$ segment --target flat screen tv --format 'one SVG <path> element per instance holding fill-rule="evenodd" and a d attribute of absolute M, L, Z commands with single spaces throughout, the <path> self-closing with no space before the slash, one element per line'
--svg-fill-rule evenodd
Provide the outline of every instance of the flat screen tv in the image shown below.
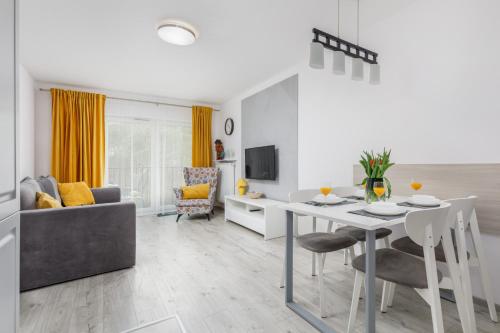
<path fill-rule="evenodd" d="M 245 149 L 245 176 L 247 179 L 268 180 L 276 180 L 275 163 L 275 148 L 274 144 L 269 146 L 258 147 Z"/>

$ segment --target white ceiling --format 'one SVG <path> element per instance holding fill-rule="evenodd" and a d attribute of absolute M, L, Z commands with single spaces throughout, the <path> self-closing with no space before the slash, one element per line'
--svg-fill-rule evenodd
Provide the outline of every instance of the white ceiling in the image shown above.
<path fill-rule="evenodd" d="M 51 82 L 208 102 L 217 104 L 226 100 L 235 94 L 305 59 L 309 42 L 312 38 L 311 27 L 323 28 L 332 33 L 336 32 L 336 0 L 107 0 L 22 0 L 21 5 L 20 36 L 21 62 L 36 79 Z M 156 26 L 163 18 L 181 18 L 195 25 L 200 32 L 200 38 L 194 45 L 186 47 L 173 46 L 161 41 L 156 34 Z M 416 0 L 387 0 L 371 1 L 361 0 L 362 26 L 368 26 Z M 354 0 L 341 0 L 344 16 L 342 30 L 345 36 L 352 38 L 355 24 Z"/>

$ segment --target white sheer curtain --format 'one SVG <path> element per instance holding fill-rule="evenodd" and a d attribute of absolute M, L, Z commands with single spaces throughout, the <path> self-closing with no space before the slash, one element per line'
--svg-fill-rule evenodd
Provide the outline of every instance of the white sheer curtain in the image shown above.
<path fill-rule="evenodd" d="M 182 167 L 191 165 L 191 124 L 182 122 L 149 120 L 141 120 L 113 117 L 107 117 L 107 184 L 121 187 L 123 200 L 131 200 L 136 203 L 138 214 L 146 214 L 171 211 L 175 209 L 174 204 L 175 199 L 172 188 L 183 184 Z"/>

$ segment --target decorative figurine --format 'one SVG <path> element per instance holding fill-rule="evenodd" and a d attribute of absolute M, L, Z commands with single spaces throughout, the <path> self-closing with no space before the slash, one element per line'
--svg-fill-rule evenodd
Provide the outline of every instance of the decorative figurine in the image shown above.
<path fill-rule="evenodd" d="M 220 139 L 216 139 L 215 141 L 216 159 L 219 160 L 223 160 L 225 156 L 224 148 Z"/>

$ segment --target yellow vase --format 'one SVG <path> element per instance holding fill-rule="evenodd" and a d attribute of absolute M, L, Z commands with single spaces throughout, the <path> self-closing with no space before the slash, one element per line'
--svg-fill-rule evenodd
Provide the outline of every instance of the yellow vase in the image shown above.
<path fill-rule="evenodd" d="M 240 178 L 237 183 L 237 187 L 239 195 L 242 196 L 246 194 L 248 187 L 248 183 L 245 179 L 241 178 Z"/>

